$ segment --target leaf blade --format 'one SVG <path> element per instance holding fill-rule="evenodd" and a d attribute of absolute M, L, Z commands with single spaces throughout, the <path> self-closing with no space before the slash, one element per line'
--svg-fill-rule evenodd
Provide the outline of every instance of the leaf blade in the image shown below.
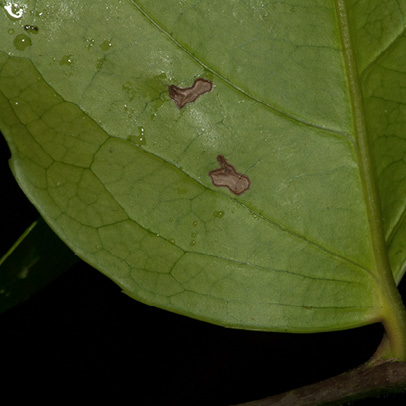
<path fill-rule="evenodd" d="M 0 260 L 0 312 L 3 312 L 24 301 L 42 289 L 70 267 L 76 263 L 78 259 L 55 234 L 45 223 L 41 218 L 31 225 L 23 234 L 20 238 Z"/>
<path fill-rule="evenodd" d="M 95 132 L 95 139 L 102 140 L 90 169 L 78 166 L 72 168 L 70 163 L 76 156 L 69 157 L 68 162 L 55 162 L 48 165 L 41 184 L 47 184 L 47 189 L 39 188 L 29 177 L 38 177 L 38 170 L 19 168 L 18 154 L 13 153 L 13 168 L 21 183 L 26 185 L 25 192 L 34 199 L 49 199 L 44 214 L 77 252 L 85 257 L 90 263 L 110 276 L 129 294 L 140 300 L 183 313 L 190 313 L 197 317 L 233 326 L 266 329 L 272 317 L 272 329 L 285 331 L 287 323 L 296 323 L 295 329 L 302 331 L 315 328 L 309 320 L 318 323 L 313 311 L 318 307 L 326 307 L 319 314 L 325 324 L 327 319 L 336 320 L 331 314 L 341 311 L 330 303 L 317 307 L 316 291 L 335 290 L 335 284 L 346 283 L 337 279 L 333 272 L 344 262 L 357 271 L 353 274 L 342 267 L 352 291 L 352 295 L 343 295 L 338 307 L 355 323 L 364 323 L 365 312 L 373 308 L 372 303 L 363 290 L 365 269 L 312 243 L 313 249 L 326 263 L 335 262 L 329 283 L 325 273 L 321 277 L 317 276 L 318 270 L 312 267 L 297 275 L 275 267 L 273 271 L 266 260 L 270 246 L 274 245 L 275 258 L 283 246 L 292 246 L 295 240 L 295 267 L 303 266 L 303 248 L 310 243 L 276 224 L 261 220 L 244 206 L 225 194 L 209 190 L 168 163 L 134 147 L 129 148 L 125 141 L 112 138 L 106 140 L 98 134 L 102 131 L 96 126 L 87 126 L 87 140 L 93 139 L 91 131 Z M 63 205 L 78 196 L 78 190 L 91 190 L 97 195 L 94 185 L 97 179 L 113 198 L 110 222 L 97 223 L 94 216 L 81 217 L 84 206 L 73 207 L 71 211 Z M 183 220 L 180 230 L 189 229 L 190 237 L 185 233 L 183 242 L 175 235 L 171 242 L 170 227 L 165 231 L 163 213 L 167 223 L 178 224 Z M 306 271 L 312 283 L 301 284 L 296 290 L 297 303 L 283 303 L 284 298 L 292 302 L 291 278 L 306 279 Z M 179 209 L 179 202 L 184 201 L 188 207 L 196 196 L 202 196 L 198 206 L 190 210 L 191 216 L 185 216 Z M 190 245 L 193 232 L 197 234 L 205 230 L 203 253 L 199 252 L 199 246 Z M 18 151 L 29 144 L 32 135 L 25 131 L 25 138 L 11 150 Z M 247 230 L 252 230 L 252 237 L 234 232 L 237 224 L 247 224 Z M 143 210 L 145 196 L 149 196 L 155 215 Z M 168 187 L 157 191 L 157 184 L 164 175 Z M 225 217 L 217 218 L 212 208 L 224 208 Z M 303 304 L 303 292 L 308 289 L 315 290 Z M 357 304 L 362 294 L 369 303 L 364 307 Z M 33 80 L 38 84 L 37 73 L 31 64 L 30 68 Z M 152 252 L 159 252 L 162 258 L 156 261 L 150 258 Z M 258 290 L 263 284 L 268 287 L 258 299 Z M 79 117 L 78 110 L 71 105 L 65 111 L 75 110 L 74 117 Z M 91 182 L 86 182 L 85 173 L 93 173 Z M 161 210 L 159 205 L 170 203 L 169 209 Z M 292 312 L 279 310 L 290 306 L 296 309 Z M 322 328 L 334 329 L 335 321 Z M 217 271 L 201 271 L 214 265 Z M 6 130 L 11 145 L 19 138 L 16 133 L 12 142 Z M 259 234 L 263 240 L 258 248 L 256 244 Z M 158 226 L 164 232 L 158 236 L 155 231 Z M 18 68 L 9 60 L 13 73 Z M 259 232 L 258 222 L 262 223 L 263 232 Z M 250 264 L 249 257 L 255 258 L 256 263 Z M 42 165 L 42 154 L 39 159 L 36 165 Z M 34 137 L 42 134 L 32 130 Z M 72 184 L 79 184 L 78 188 L 71 189 Z M 79 163 L 83 154 L 78 150 Z M 204 229 L 199 230 L 199 223 L 203 223 Z M 279 297 L 274 304 L 272 295 Z M 100 204 L 97 200 L 87 206 Z M 58 176 L 65 180 L 58 184 Z M 231 255 L 236 258 L 229 265 Z M 241 277 L 230 276 L 242 272 Z M 37 87 L 36 94 L 43 94 Z M 130 178 L 133 185 L 129 192 Z M 319 277 L 320 285 L 314 283 Z M 298 317 L 298 308 L 303 310 Z M 56 106 L 62 102 L 58 98 Z M 63 145 L 63 137 L 58 137 Z M 186 186 L 188 190 L 179 189 Z M 220 247 L 218 241 L 224 242 Z"/>
<path fill-rule="evenodd" d="M 98 23 L 104 12 L 99 5 L 75 5 L 73 13 L 78 21 L 85 15 L 93 15 L 86 32 L 80 24 L 74 34 L 65 10 L 50 2 L 52 13 L 38 19 L 39 33 L 53 42 L 32 40 L 32 46 L 23 51 L 33 62 L 24 59 L 3 39 L 3 46 L 12 56 L 3 55 L 1 90 L 8 93 L 4 104 L 21 128 L 2 121 L 10 145 L 24 133 L 25 138 L 13 152 L 15 171 L 29 196 L 41 206 L 47 219 L 81 256 L 115 280 L 130 295 L 151 304 L 226 325 L 282 331 L 322 331 L 356 326 L 375 321 L 379 312 L 370 236 L 352 129 L 351 111 L 337 29 L 332 5 L 316 9 L 332 23 L 325 43 L 316 41 L 310 46 L 301 39 L 309 28 L 300 24 L 293 30 L 298 51 L 308 50 L 307 57 L 267 61 L 262 67 L 268 76 L 285 63 L 290 81 L 282 80 L 284 93 L 272 78 L 272 92 L 259 93 L 265 76 L 242 74 L 243 84 L 234 71 L 216 56 L 220 52 L 231 56 L 234 45 L 210 48 L 217 31 L 200 27 L 202 42 L 198 47 L 188 25 L 190 16 L 177 26 L 172 20 L 177 10 L 146 10 L 147 2 L 131 2 L 109 10 L 103 30 Z M 209 176 L 220 153 L 230 160 L 238 171 L 253 181 L 248 191 L 236 198 L 212 184 Z M 168 84 L 189 87 L 198 76 L 214 81 L 214 89 L 179 111 L 167 95 Z M 331 95 L 297 88 L 293 73 L 311 73 L 324 72 L 320 84 L 334 90 Z M 36 100 L 27 83 L 38 86 L 38 109 L 30 115 L 12 104 Z M 305 20 L 306 7 L 298 7 L 295 11 L 281 10 L 286 25 Z M 67 116 L 86 121 L 86 137 L 67 120 L 55 119 L 66 111 Z M 20 63 L 24 63 L 24 83 L 5 84 Z M 236 19 L 227 16 L 223 1 L 218 4 L 223 21 L 222 30 L 235 27 Z M 61 57 L 61 44 L 69 34 L 75 47 L 70 58 Z M 23 150 L 37 150 L 37 165 L 21 161 Z M 258 15 L 252 12 L 243 23 L 257 31 Z M 52 128 L 65 127 L 55 138 L 46 133 L 44 125 Z M 280 27 L 275 41 L 268 37 L 278 50 L 284 29 Z M 241 17 L 245 4 L 240 4 L 236 15 Z M 90 75 L 84 66 L 97 66 Z M 117 17 L 121 15 L 124 26 L 116 25 Z M 315 55 L 323 55 L 324 64 L 320 64 Z M 57 29 L 52 24 L 53 18 L 61 22 Z M 309 87 L 308 77 L 299 84 Z M 69 139 L 70 131 L 76 138 L 73 144 Z M 53 58 L 63 64 L 48 63 Z M 330 98 L 339 100 L 335 108 Z M 306 65 L 302 72 L 298 60 Z M 252 65 L 240 63 L 244 70 Z M 259 29 L 270 30 L 264 23 Z"/>

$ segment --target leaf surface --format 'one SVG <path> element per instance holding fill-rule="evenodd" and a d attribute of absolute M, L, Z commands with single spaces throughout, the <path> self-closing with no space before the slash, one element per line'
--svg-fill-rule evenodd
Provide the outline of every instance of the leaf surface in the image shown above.
<path fill-rule="evenodd" d="M 20 303 L 26 300 L 46 286 L 71 266 L 78 262 L 78 258 L 74 254 L 55 234 L 46 224 L 41 218 L 30 225 L 27 229 L 15 243 L 0 260 L 0 312 L 3 312 Z"/>
<path fill-rule="evenodd" d="M 403 162 L 405 117 L 405 2 L 355 1 L 304 1 L 294 6 L 280 1 L 132 1 L 64 2 L 38 1 L 4 2 L 0 20 L 0 124 L 13 153 L 12 168 L 23 189 L 58 235 L 80 256 L 115 281 L 131 296 L 146 303 L 226 326 L 279 331 L 305 332 L 341 329 L 373 322 L 380 317 L 379 287 L 373 246 L 377 236 L 371 230 L 365 179 L 374 175 L 361 168 L 359 138 L 353 117 L 366 120 L 381 201 L 389 258 L 397 281 L 404 275 L 405 213 L 405 167 Z M 353 95 L 338 10 L 341 3 L 348 3 L 348 24 L 361 91 Z M 198 78 L 212 81 L 213 89 L 180 108 L 170 97 L 169 86 L 189 89 Z M 210 174 L 219 169 L 220 155 L 249 186 L 239 194 L 212 181 Z M 366 107 L 361 111 L 353 102 L 355 95 L 361 97 Z"/>

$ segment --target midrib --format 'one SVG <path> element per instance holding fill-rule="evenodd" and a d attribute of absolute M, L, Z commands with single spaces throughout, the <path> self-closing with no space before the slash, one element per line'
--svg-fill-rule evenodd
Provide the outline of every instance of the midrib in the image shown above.
<path fill-rule="evenodd" d="M 347 5 L 347 0 L 335 0 L 339 30 L 341 36 L 342 48 L 347 74 L 349 92 L 351 99 L 354 129 L 360 174 L 370 231 L 372 254 L 373 252 L 374 267 L 371 271 L 376 276 L 378 292 L 380 303 L 377 319 L 383 323 L 390 340 L 390 353 L 395 357 L 406 359 L 406 313 L 394 280 L 389 262 L 384 234 L 380 204 L 369 143 L 363 95 L 351 35 Z"/>
<path fill-rule="evenodd" d="M 338 16 L 338 20 L 341 37 L 344 59 L 347 71 L 347 77 L 352 106 L 352 110 L 354 125 L 354 135 L 356 142 L 361 177 L 368 218 L 370 226 L 372 248 L 373 248 L 375 266 L 378 273 L 387 267 L 390 270 L 384 237 L 379 199 L 373 169 L 368 137 L 368 131 L 365 116 L 364 102 L 353 48 L 352 44 L 347 11 L 346 0 L 336 0 L 336 5 Z"/>

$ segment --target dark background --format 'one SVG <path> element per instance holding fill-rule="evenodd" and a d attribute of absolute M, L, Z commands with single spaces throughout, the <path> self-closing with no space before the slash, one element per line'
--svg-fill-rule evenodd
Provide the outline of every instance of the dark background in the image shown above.
<path fill-rule="evenodd" d="M 330 377 L 357 366 L 372 356 L 384 332 L 379 324 L 341 332 L 301 335 L 233 330 L 201 322 L 141 304 L 129 298 L 110 280 L 81 261 L 30 299 L 0 315 L 0 367 L 6 378 L 0 379 L 3 396 L 6 391 L 13 392 L 16 400 L 25 392 L 33 399 L 45 397 L 54 390 L 58 393 L 57 404 L 67 396 L 90 397 L 95 400 L 112 394 L 117 403 L 129 402 L 134 405 L 188 405 L 223 406 L 261 398 Z M 0 257 L 38 216 L 36 210 L 28 201 L 15 182 L 8 165 L 9 149 L 0 133 L 0 176 L 2 193 L 0 203 L 2 218 Z M 399 404 L 403 395 L 380 398 L 379 404 Z M 399 288 L 406 298 L 406 287 L 404 281 Z M 356 405 L 371 405 L 371 400 L 356 402 Z"/>

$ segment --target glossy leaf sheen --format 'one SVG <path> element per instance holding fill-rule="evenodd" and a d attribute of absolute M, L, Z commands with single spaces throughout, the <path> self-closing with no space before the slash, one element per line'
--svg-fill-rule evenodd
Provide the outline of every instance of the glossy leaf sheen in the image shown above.
<path fill-rule="evenodd" d="M 234 327 L 297 332 L 324 331 L 358 326 L 377 320 L 379 312 L 373 255 L 358 155 L 351 99 L 335 1 L 302 1 L 295 5 L 283 2 L 243 1 L 70 1 L 47 1 L 18 1 L 12 14 L 4 1 L 0 16 L 0 125 L 13 152 L 12 168 L 21 186 L 51 226 L 77 254 L 118 283 L 126 293 L 143 302 L 208 321 Z M 401 1 L 348 1 L 352 38 L 359 71 L 378 182 L 391 263 L 397 281 L 404 273 L 406 227 L 404 210 L 406 169 L 402 158 L 405 150 L 405 2 Z M 208 174 L 218 167 L 217 156 L 222 155 L 237 171 L 250 179 L 250 188 L 239 196 L 213 184 Z M 213 82 L 213 90 L 179 109 L 169 96 L 168 85 L 190 88 L 198 77 Z"/>

